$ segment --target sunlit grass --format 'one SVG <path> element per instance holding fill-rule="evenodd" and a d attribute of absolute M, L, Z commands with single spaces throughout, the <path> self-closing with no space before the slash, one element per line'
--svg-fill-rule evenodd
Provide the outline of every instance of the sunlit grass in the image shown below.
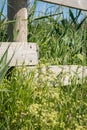
<path fill-rule="evenodd" d="M 85 82 L 83 85 L 76 85 L 76 84 L 62 87 L 64 86 L 59 85 L 58 80 L 56 80 L 53 76 L 52 78 L 48 78 L 45 73 L 39 73 L 39 78 L 37 75 L 36 77 L 37 71 L 37 69 L 30 71 L 25 68 L 16 69 L 15 67 L 15 69 L 9 80 L 5 79 L 3 81 L 1 85 L 0 83 L 0 88 L 5 90 L 2 93 L 0 90 L 0 116 L 1 114 L 0 121 L 0 128 L 1 130 L 5 129 L 9 130 L 10 129 L 16 130 L 14 129 L 27 130 L 32 130 L 36 129 L 37 130 L 41 129 L 42 130 L 46 129 L 50 130 L 71 129 L 81 129 L 79 128 L 86 130 L 87 128 L 87 101 L 86 102 L 87 94 L 87 86 Z M 46 74 L 49 75 L 49 74 L 50 73 Z"/>
<path fill-rule="evenodd" d="M 62 86 L 60 81 L 64 75 L 61 74 L 56 77 L 48 70 L 46 74 L 41 71 L 41 66 L 37 67 L 33 70 L 30 70 L 25 67 L 19 68 L 15 68 L 10 75 L 6 75 L 3 80 L 3 76 L 6 74 L 8 67 L 8 63 L 6 67 L 0 58 L 0 80 L 2 81 L 0 84 L 0 130 L 57 130 L 87 130 L 87 79 L 85 79 L 83 84 L 76 84 L 75 80 L 73 80 L 71 85 Z M 69 65 L 74 64 L 87 65 L 87 28 L 85 18 L 82 21 L 78 22 L 78 19 L 81 13 L 81 11 L 78 12 L 76 17 L 74 17 L 72 10 L 69 10 L 69 17 L 70 21 L 63 17 L 63 13 L 57 9 L 53 15 L 51 11 L 49 15 L 45 12 L 44 16 L 38 15 L 38 19 L 34 17 L 37 2 L 35 0 L 34 6 L 31 7 L 29 16 L 28 17 L 28 41 L 32 42 L 36 42 L 39 46 L 39 50 L 40 56 L 39 64 L 50 65 L 60 65 L 58 64 Z M 8 41 L 7 36 L 7 26 L 9 22 L 5 18 L 0 20 L 0 42 Z M 3 70 L 2 72 L 1 74 L 1 70 Z"/>

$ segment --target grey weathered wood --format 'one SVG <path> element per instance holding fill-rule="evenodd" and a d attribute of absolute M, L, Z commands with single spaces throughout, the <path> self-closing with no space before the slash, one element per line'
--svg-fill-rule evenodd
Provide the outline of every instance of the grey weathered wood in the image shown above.
<path fill-rule="evenodd" d="M 87 0 L 39 0 L 42 1 L 52 3 L 65 6 L 74 8 L 81 9 L 87 11 Z"/>
<path fill-rule="evenodd" d="M 77 65 L 55 65 L 49 66 L 43 65 L 42 67 L 40 66 L 36 67 L 38 66 L 31 66 L 25 69 L 27 69 L 27 72 L 31 72 L 31 71 L 35 72 L 35 77 L 37 80 L 38 81 L 41 76 L 42 83 L 43 82 L 48 82 L 48 83 L 51 87 L 51 83 L 55 83 L 53 84 L 58 87 L 58 86 L 62 85 L 61 86 L 71 85 L 72 83 L 75 84 L 84 84 L 82 83 L 87 82 L 87 66 Z M 26 74 L 26 71 L 25 72 Z"/>
<path fill-rule="evenodd" d="M 12 23 L 9 23 L 8 30 L 8 38 L 10 42 L 16 41 L 19 42 L 27 42 L 27 0 L 8 0 L 8 10 L 7 12 L 8 16 L 8 20 Z"/>
<path fill-rule="evenodd" d="M 70 83 L 81 84 L 85 81 L 85 79 L 87 76 L 87 66 L 75 65 L 62 65 L 48 66 L 46 68 L 45 64 L 42 68 L 38 69 L 38 71 L 42 71 L 43 75 L 45 74 L 48 76 L 44 76 L 43 81 L 46 82 L 44 81 L 48 79 L 48 82 L 53 80 L 55 79 L 57 80 L 57 84 L 60 83 L 58 84 L 63 86 L 70 85 L 72 84 Z M 56 83 L 55 84 L 56 86 Z"/>
<path fill-rule="evenodd" d="M 13 43 L 6 42 L 8 43 L 3 42 L 1 43 L 0 44 L 0 60 L 2 56 L 7 48 L 8 48 L 8 47 L 10 43 L 10 46 L 8 50 L 7 57 L 7 62 L 12 56 L 14 52 L 14 55 L 11 61 L 10 66 L 16 66 L 14 65 L 20 66 L 24 63 L 26 65 L 37 65 L 38 63 L 38 47 L 36 43 L 25 43 L 25 42 L 21 44 L 21 42 L 11 42 Z"/>

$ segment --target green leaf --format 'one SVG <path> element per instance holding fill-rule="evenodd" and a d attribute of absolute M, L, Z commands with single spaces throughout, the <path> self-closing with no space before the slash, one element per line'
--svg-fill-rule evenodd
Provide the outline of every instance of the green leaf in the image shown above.
<path fill-rule="evenodd" d="M 87 16 L 84 18 L 83 19 L 79 24 L 78 23 L 77 30 L 80 29 L 85 20 L 86 20 Z"/>
<path fill-rule="evenodd" d="M 73 23 L 76 25 L 76 20 L 73 13 L 71 9 L 69 9 L 69 15 Z"/>
<path fill-rule="evenodd" d="M 8 69 L 8 67 L 13 57 L 15 52 L 13 54 L 7 63 L 6 64 L 8 50 L 10 46 L 10 43 L 8 47 L 6 50 L 0 60 L 0 83 L 2 81 Z"/>
<path fill-rule="evenodd" d="M 83 63 L 84 61 L 84 55 L 80 54 L 77 54 L 77 56 Z"/>

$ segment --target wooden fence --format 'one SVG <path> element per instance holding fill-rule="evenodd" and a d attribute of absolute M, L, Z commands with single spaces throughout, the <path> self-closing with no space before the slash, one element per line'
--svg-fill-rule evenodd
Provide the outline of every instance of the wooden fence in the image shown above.
<path fill-rule="evenodd" d="M 73 8 L 75 8 L 87 11 L 87 0 L 39 0 L 42 1 L 55 4 L 61 5 Z"/>
<path fill-rule="evenodd" d="M 14 57 L 12 61 L 15 61 L 12 63 L 11 61 L 11 64 L 9 65 L 15 65 L 14 63 L 17 63 L 19 66 L 23 62 L 25 62 L 26 65 L 36 65 L 38 62 L 38 55 L 37 46 L 36 44 L 32 44 L 28 45 L 30 43 L 27 43 L 27 0 L 8 0 L 7 9 L 8 7 L 8 13 L 7 11 L 8 19 L 9 21 L 13 21 L 14 22 L 10 22 L 8 26 L 8 37 L 10 44 L 11 42 L 11 48 L 10 46 L 9 51 L 7 59 L 7 61 L 12 54 L 12 49 L 14 52 L 14 49 L 17 45 L 17 50 L 19 51 L 15 51 L 15 59 Z M 40 0 L 40 1 L 52 3 L 66 6 L 70 7 L 77 8 L 87 11 L 87 0 Z M 5 50 L 5 49 L 9 43 L 5 45 L 5 43 L 1 43 L 0 53 L 0 57 L 2 56 Z M 31 45 L 32 47 L 30 50 Z M 26 61 L 25 59 L 26 56 Z M 17 56 L 18 54 L 18 58 Z M 21 62 L 19 62 L 20 60 Z M 31 60 L 31 64 L 30 62 Z M 14 42 L 16 43 L 13 43 Z"/>
<path fill-rule="evenodd" d="M 27 43 L 27 0 L 8 0 L 8 13 L 7 11 L 8 16 L 8 20 L 14 22 L 10 22 L 8 26 L 8 36 L 9 42 L 7 43 L 0 43 L 0 59 L 4 52 L 9 44 L 10 44 L 10 46 L 8 51 L 7 62 L 11 56 L 14 51 L 15 51 L 15 55 L 10 64 L 10 66 L 14 66 L 16 65 L 20 66 L 24 61 L 25 63 L 25 65 L 37 65 L 38 63 L 38 48 L 36 44 L 31 43 Z M 52 3 L 62 5 L 69 7 L 80 9 L 87 11 L 87 0 L 40 0 L 40 1 Z M 49 67 L 54 73 L 59 74 L 60 71 L 60 67 L 56 66 L 51 66 L 53 67 Z M 64 70 L 64 72 L 68 72 L 67 69 L 67 68 L 73 70 L 73 66 L 69 67 L 70 66 L 62 66 L 62 67 Z M 83 74 L 82 69 L 79 70 L 81 70 L 80 75 L 81 75 Z M 85 67 L 85 71 L 86 73 L 87 71 L 87 67 Z M 87 75 L 85 72 L 85 76 L 87 76 Z M 14 38 L 14 34 L 16 35 Z M 74 67 L 77 68 L 79 67 Z M 82 66 L 81 68 L 83 68 Z"/>
<path fill-rule="evenodd" d="M 24 62 L 26 66 L 27 65 L 34 65 L 34 66 L 38 64 L 38 47 L 36 43 L 35 44 L 33 43 L 27 43 L 27 0 L 8 0 L 7 8 L 8 10 L 7 14 L 8 18 L 9 21 L 13 21 L 9 23 L 8 28 L 8 38 L 9 42 L 5 43 L 0 43 L 0 56 L 1 58 L 4 53 L 9 44 L 10 44 L 10 46 L 8 50 L 7 61 L 11 58 L 12 54 L 14 53 L 13 59 L 12 60 L 10 64 L 10 66 L 16 66 L 14 65 L 21 66 Z"/>

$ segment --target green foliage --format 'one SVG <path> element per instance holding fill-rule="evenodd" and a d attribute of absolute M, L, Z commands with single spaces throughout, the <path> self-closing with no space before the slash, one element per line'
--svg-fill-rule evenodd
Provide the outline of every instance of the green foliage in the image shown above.
<path fill-rule="evenodd" d="M 6 18 L 3 13 L 5 5 L 6 0 L 3 0 L 2 2 L 2 6 L 0 8 L 0 42 L 5 42 L 7 39 L 7 22 Z"/>
<path fill-rule="evenodd" d="M 6 60 L 7 50 L 0 61 L 0 81 L 2 81 L 0 84 L 0 129 L 3 130 L 46 130 L 44 129 L 51 130 L 87 130 L 87 78 L 82 85 L 78 84 L 73 80 L 71 85 L 65 86 L 61 86 L 60 80 L 63 75 L 59 75 L 55 78 L 49 71 L 46 74 L 41 72 L 40 69 L 28 70 L 25 68 L 15 68 L 11 76 L 7 81 L 7 77 L 3 79 L 7 71 L 9 62 L 5 64 Z M 58 7 L 54 13 L 50 12 L 49 14 L 47 11 L 42 15 L 40 13 L 36 19 L 35 15 L 35 11 L 37 6 L 37 1 L 34 1 L 33 6 L 29 9 L 28 22 L 28 41 L 33 42 L 37 42 L 39 46 L 40 50 L 40 62 L 46 64 L 44 63 L 55 64 L 80 64 L 87 65 L 87 24 L 85 21 L 86 18 L 84 18 L 79 22 L 78 20 L 80 16 L 81 12 L 80 10 L 75 17 L 71 9 L 69 9 L 69 19 L 65 19 L 63 11 L 62 11 Z M 1 19 L 3 12 L 3 6 L 0 12 L 0 41 L 8 41 L 7 36 L 7 26 L 9 22 L 5 18 Z M 14 21 L 9 21 L 12 22 Z"/>
<path fill-rule="evenodd" d="M 77 11 L 76 16 L 74 16 L 74 14 L 70 8 L 69 10 L 69 14 L 68 19 L 65 19 L 64 17 L 64 13 L 58 8 L 54 13 L 50 11 L 50 15 L 48 12 L 44 12 L 43 16 L 38 14 L 37 18 L 35 18 L 34 14 L 32 19 L 32 15 L 29 15 L 28 20 L 29 22 L 28 27 L 29 31 L 28 36 L 28 41 L 37 42 L 39 46 L 40 50 L 40 61 L 44 62 L 42 63 L 46 63 L 48 62 L 51 64 L 82 64 L 86 65 L 87 61 L 87 44 L 86 46 L 87 40 L 87 32 L 86 34 L 87 27 L 86 17 L 79 21 L 79 18 L 81 14 L 81 11 Z M 32 9 L 31 7 L 31 11 L 32 13 Z"/>
<path fill-rule="evenodd" d="M 7 71 L 8 71 L 9 65 L 14 55 L 14 52 L 13 54 L 9 60 L 7 62 L 7 58 L 8 50 L 10 46 L 10 43 L 8 47 L 2 56 L 0 60 L 0 83 L 1 83 Z M 2 43 L 1 42 L 1 44 L 2 44 Z"/>
<path fill-rule="evenodd" d="M 55 12 L 54 10 L 53 12 L 53 8 L 51 12 L 51 6 L 50 8 L 50 12 L 48 12 L 49 8 L 48 7 L 44 13 L 39 12 L 37 16 L 37 18 L 35 15 L 37 7 L 38 2 L 36 1 L 34 1 L 32 5 L 32 7 L 30 3 L 29 4 L 28 23 L 28 41 L 33 42 L 37 42 L 39 46 L 40 57 L 40 61 L 43 63 L 47 63 L 47 62 L 53 65 L 54 64 L 75 64 L 79 64 L 86 65 L 87 63 L 87 24 L 86 17 L 83 17 L 85 18 L 79 20 L 80 17 L 82 12 L 77 10 L 76 16 L 73 12 L 72 9 L 69 9 L 68 14 L 68 18 L 66 18 L 64 17 L 64 13 L 59 6 L 57 6 L 55 11 L 55 6 L 54 7 Z M 0 32 L 1 38 L 0 36 L 0 41 L 8 41 L 7 36 L 7 26 L 9 23 L 10 22 L 15 22 L 13 21 L 7 21 L 5 17 L 2 20 L 1 18 L 3 14 L 4 5 L 4 3 L 0 14 Z M 14 36 L 16 36 L 18 34 L 15 32 Z M 43 10 L 41 11 L 43 12 Z"/>
<path fill-rule="evenodd" d="M 4 89 L 4 91 L 0 91 L 0 129 L 3 130 L 12 130 L 10 129 L 17 130 L 46 130 L 44 129 L 51 130 L 61 130 L 82 129 L 86 130 L 87 128 L 87 86 L 85 82 L 83 85 L 79 85 L 73 84 L 75 85 L 67 86 L 63 87 L 59 85 L 59 81 L 57 78 L 57 80 L 53 77 L 50 72 L 49 72 L 45 74 L 38 70 L 39 74 L 38 76 L 37 73 L 37 69 L 31 70 L 24 68 L 16 69 L 16 67 L 11 77 L 9 77 L 9 80 L 5 79 L 3 81 L 1 85 L 0 83 L 0 89 Z M 49 79 L 50 74 L 51 76 Z"/>

